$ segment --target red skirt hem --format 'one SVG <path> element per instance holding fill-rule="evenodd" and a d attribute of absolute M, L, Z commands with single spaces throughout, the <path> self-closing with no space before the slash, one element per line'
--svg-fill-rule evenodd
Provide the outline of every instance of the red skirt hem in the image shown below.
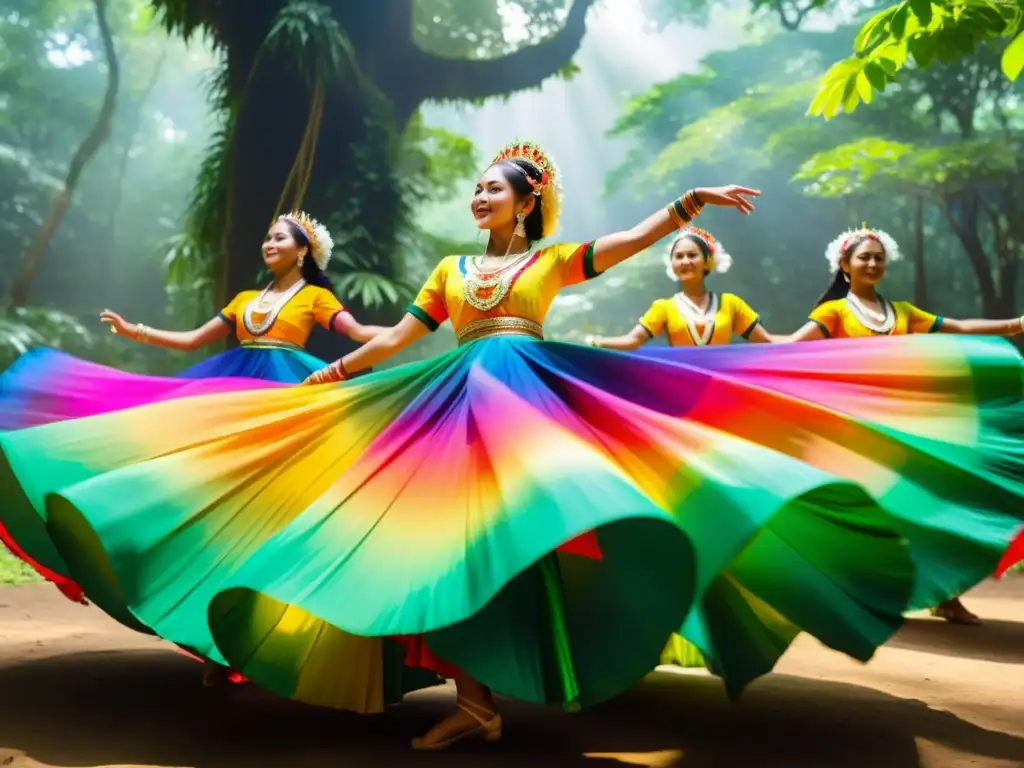
<path fill-rule="evenodd" d="M 72 580 L 54 572 L 36 561 L 25 553 L 10 535 L 5 526 L 0 522 L 0 540 L 13 554 L 31 567 L 42 577 L 53 584 L 71 601 L 82 604 L 87 604 L 82 588 Z"/>

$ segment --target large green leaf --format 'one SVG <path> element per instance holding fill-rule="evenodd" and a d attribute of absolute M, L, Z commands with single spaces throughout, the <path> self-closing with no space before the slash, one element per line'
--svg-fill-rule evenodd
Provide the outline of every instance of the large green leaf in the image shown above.
<path fill-rule="evenodd" d="M 1009 79 L 1015 81 L 1024 69 L 1024 32 L 1020 32 L 1011 42 L 1004 51 L 1001 62 L 1003 71 Z"/>

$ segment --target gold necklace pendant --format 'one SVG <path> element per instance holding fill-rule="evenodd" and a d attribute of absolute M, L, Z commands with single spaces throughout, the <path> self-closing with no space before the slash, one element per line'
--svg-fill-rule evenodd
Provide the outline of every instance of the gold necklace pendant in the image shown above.
<path fill-rule="evenodd" d="M 466 273 L 464 279 L 464 297 L 469 305 L 482 312 L 487 312 L 498 306 L 507 296 L 513 280 L 526 264 L 527 252 L 518 256 L 513 260 L 494 269 L 485 271 L 480 268 L 478 258 L 467 259 Z"/>

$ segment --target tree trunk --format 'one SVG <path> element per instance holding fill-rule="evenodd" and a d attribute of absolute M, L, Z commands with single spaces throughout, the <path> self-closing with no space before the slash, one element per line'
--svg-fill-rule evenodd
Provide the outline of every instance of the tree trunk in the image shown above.
<path fill-rule="evenodd" d="M 12 284 L 11 301 L 13 307 L 23 307 L 27 305 L 32 283 L 54 235 L 59 228 L 70 206 L 71 200 L 84 170 L 109 134 L 114 113 L 119 85 L 119 66 L 112 34 L 106 16 L 107 0 L 93 0 L 108 69 L 107 85 L 102 106 L 92 129 L 78 148 L 70 164 L 63 188 L 51 208 L 37 237 L 27 255 L 24 267 Z"/>
<path fill-rule="evenodd" d="M 1000 316 L 1001 304 L 992 272 L 992 268 L 979 235 L 979 204 L 975 196 L 963 198 L 946 198 L 943 205 L 947 219 L 962 245 L 977 279 L 982 301 L 982 312 L 985 317 L 993 318 Z"/>
<path fill-rule="evenodd" d="M 915 304 L 919 307 L 924 308 L 928 306 L 927 287 L 925 261 L 924 212 L 924 199 L 918 195 L 915 199 L 915 251 L 914 255 L 915 271 L 915 284 L 914 288 Z"/>
<path fill-rule="evenodd" d="M 330 4 L 355 47 L 363 72 L 380 94 L 360 94 L 350 82 L 335 84 L 328 89 L 313 172 L 303 206 L 315 217 L 330 220 L 339 262 L 342 255 L 368 270 L 394 277 L 403 263 L 396 251 L 396 234 L 404 227 L 408 203 L 393 170 L 401 133 L 409 119 L 426 99 L 474 100 L 536 86 L 571 61 L 584 35 L 586 14 L 593 0 L 574 0 L 563 29 L 548 40 L 493 60 L 453 60 L 430 55 L 418 48 L 412 38 L 412 0 L 393 0 L 359 4 L 334 0 Z M 300 144 L 309 108 L 310 88 L 287 67 L 268 58 L 252 71 L 259 47 L 258 37 L 249 34 L 228 44 L 232 91 L 241 95 L 229 168 L 224 250 L 215 293 L 219 303 L 252 286 L 261 269 L 259 247 Z M 391 324 L 400 316 L 401 307 L 374 308 L 361 306 L 356 297 L 339 297 L 364 322 Z M 250 16 L 245 30 L 270 29 L 271 17 L 255 20 Z M 313 336 L 309 349 L 322 356 L 323 342 Z M 266 10 L 254 5 L 253 12 Z"/>

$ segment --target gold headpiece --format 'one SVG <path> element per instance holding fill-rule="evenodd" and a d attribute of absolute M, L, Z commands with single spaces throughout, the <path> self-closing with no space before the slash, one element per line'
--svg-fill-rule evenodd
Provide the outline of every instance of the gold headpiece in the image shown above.
<path fill-rule="evenodd" d="M 554 161 L 533 142 L 521 140 L 517 139 L 504 147 L 495 157 L 491 165 L 514 159 L 521 159 L 531 164 L 540 172 L 541 178 L 539 182 L 527 176 L 527 180 L 540 200 L 543 222 L 543 237 L 547 238 L 556 231 L 561 202 L 561 184 L 560 173 Z"/>
<path fill-rule="evenodd" d="M 304 233 L 309 242 L 310 255 L 321 271 L 325 270 L 332 253 L 334 242 L 329 232 L 325 226 L 304 212 L 300 211 L 295 211 L 279 216 L 278 219 L 287 221 L 299 227 Z"/>

